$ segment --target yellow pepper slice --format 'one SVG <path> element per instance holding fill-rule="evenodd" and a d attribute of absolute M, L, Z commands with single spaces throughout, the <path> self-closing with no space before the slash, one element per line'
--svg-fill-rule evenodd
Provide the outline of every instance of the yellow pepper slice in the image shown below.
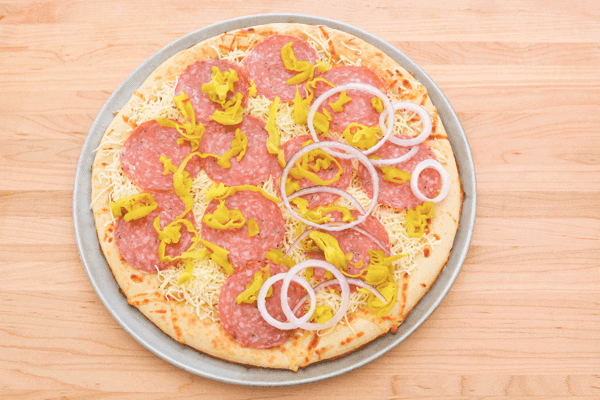
<path fill-rule="evenodd" d="M 244 111 L 241 104 L 243 98 L 242 94 L 238 92 L 229 102 L 225 103 L 223 111 L 217 110 L 208 118 L 223 125 L 235 125 L 240 124 L 243 120 L 243 113 Z"/>
<path fill-rule="evenodd" d="M 330 320 L 333 316 L 334 315 L 333 310 L 329 307 L 325 305 L 321 305 L 316 307 L 314 312 L 310 319 L 311 322 L 322 324 Z"/>
<path fill-rule="evenodd" d="M 194 110 L 188 96 L 184 92 L 180 91 L 180 95 L 173 98 L 180 112 L 184 117 L 185 119 L 191 121 L 182 124 L 164 117 L 155 119 L 162 127 L 174 127 L 183 136 L 176 141 L 179 145 L 187 141 L 189 141 L 193 151 L 197 150 L 199 146 L 199 143 L 205 131 L 205 127 L 202 123 L 198 124 L 196 122 Z"/>
<path fill-rule="evenodd" d="M 375 166 L 379 169 L 384 173 L 383 179 L 390 182 L 398 184 L 402 184 L 408 182 L 411 178 L 411 174 L 398 168 L 394 166 Z M 375 155 L 370 155 L 369 158 L 372 159 L 380 159 L 380 157 Z"/>
<path fill-rule="evenodd" d="M 377 127 L 368 127 L 364 125 L 357 123 L 350 123 L 346 128 L 343 133 L 344 137 L 349 144 L 361 150 L 365 150 L 374 146 L 377 142 L 378 138 L 378 134 L 381 134 L 381 129 Z"/>
<path fill-rule="evenodd" d="M 248 141 L 246 135 L 238 128 L 235 132 L 235 137 L 232 141 L 230 150 L 228 150 L 218 159 L 217 164 L 223 168 L 230 168 L 231 166 L 230 159 L 237 156 L 237 161 L 240 162 L 246 153 Z"/>
<path fill-rule="evenodd" d="M 341 270 L 347 270 L 348 266 L 348 262 L 352 257 L 351 253 L 346 254 L 342 251 L 336 238 L 326 233 L 314 230 L 307 235 L 324 253 L 326 261 L 332 264 Z"/>
<path fill-rule="evenodd" d="M 230 92 L 235 92 L 234 85 L 239 79 L 237 72 L 230 68 L 229 71 L 221 72 L 217 66 L 212 66 L 212 78 L 210 82 L 202 84 L 201 89 L 202 92 L 208 94 L 210 100 L 223 106 L 225 104 L 227 95 Z"/>
<path fill-rule="evenodd" d="M 256 186 L 250 185 L 244 185 L 228 187 L 222 183 L 218 184 L 214 183 L 204 194 L 208 199 L 214 199 L 223 200 L 232 195 L 240 191 L 252 191 L 260 194 L 267 199 L 276 203 L 280 203 L 281 200 L 273 196 L 268 193 L 263 189 Z"/>
<path fill-rule="evenodd" d="M 277 125 L 276 120 L 279 104 L 279 98 L 277 95 L 270 107 L 268 119 L 265 128 L 269 134 L 269 138 L 267 140 L 267 148 L 270 154 L 275 154 L 278 156 L 278 160 L 279 164 L 283 167 L 286 165 L 284 153 L 280 146 L 280 134 Z"/>
<path fill-rule="evenodd" d="M 132 220 L 136 220 L 145 217 L 158 207 L 158 205 L 150 193 L 143 193 L 119 199 L 115 202 L 111 202 L 110 205 L 112 213 L 115 218 L 123 216 L 124 220 L 128 222 Z M 125 214 L 123 215 L 123 209 L 125 209 Z"/>
<path fill-rule="evenodd" d="M 389 304 L 386 304 L 378 298 L 373 294 L 370 294 L 367 300 L 367 308 L 378 317 L 380 318 L 388 314 L 394 306 L 397 298 L 398 292 L 398 285 L 394 282 L 386 282 L 376 287 L 377 290 L 385 297 Z"/>
<path fill-rule="evenodd" d="M 202 221 L 209 227 L 215 229 L 224 230 L 229 228 L 236 229 L 242 228 L 246 224 L 246 220 L 241 211 L 237 209 L 229 210 L 226 206 L 224 201 L 220 199 L 220 203 L 213 214 L 205 214 Z"/>
<path fill-rule="evenodd" d="M 381 284 L 387 280 L 393 281 L 393 274 L 394 268 L 392 264 L 395 261 L 408 255 L 406 254 L 401 254 L 387 257 L 382 250 L 369 250 L 370 260 L 369 264 L 365 271 L 366 271 L 364 281 L 372 285 L 377 285 Z"/>
<path fill-rule="evenodd" d="M 334 112 L 342 112 L 343 110 L 343 106 L 347 103 L 353 100 L 348 96 L 347 95 L 346 91 L 342 91 L 338 100 L 333 103 L 329 103 L 330 106 Z"/>
<path fill-rule="evenodd" d="M 419 238 L 423 236 L 426 230 L 427 222 L 433 215 L 434 202 L 425 202 L 421 205 L 418 205 L 415 210 L 411 209 L 407 210 L 406 219 L 406 225 L 407 233 L 409 238 Z"/>
<path fill-rule="evenodd" d="M 256 303 L 258 294 L 262 286 L 270 277 L 270 268 L 267 264 L 267 266 L 261 268 L 259 271 L 255 272 L 254 277 L 251 281 L 247 283 L 245 291 L 239 294 L 236 299 L 237 304 L 245 303 L 250 304 Z M 272 285 L 267 292 L 266 298 L 267 297 L 271 296 L 273 291 Z"/>
<path fill-rule="evenodd" d="M 294 267 L 295 263 L 289 256 L 285 258 L 285 254 L 280 250 L 274 249 L 272 248 L 266 253 L 265 258 L 271 261 L 274 263 L 282 265 L 288 268 Z"/>
<path fill-rule="evenodd" d="M 379 97 L 376 97 L 371 99 L 371 104 L 374 109 L 379 113 L 381 113 L 382 112 L 384 107 L 383 102 Z"/>
<path fill-rule="evenodd" d="M 251 97 L 256 97 L 257 95 L 257 89 L 255 84 L 253 80 L 250 80 L 250 85 L 247 90 L 248 90 L 248 95 Z"/>
<path fill-rule="evenodd" d="M 228 258 L 229 251 L 217 245 L 207 241 L 203 239 L 200 239 L 200 242 L 205 246 L 213 252 L 210 256 L 210 259 L 222 267 L 228 275 L 232 274 L 234 270 L 232 265 Z"/>
<path fill-rule="evenodd" d="M 248 236 L 251 237 L 258 235 L 260 232 L 260 227 L 256 221 L 257 220 L 251 219 L 247 221 Z"/>

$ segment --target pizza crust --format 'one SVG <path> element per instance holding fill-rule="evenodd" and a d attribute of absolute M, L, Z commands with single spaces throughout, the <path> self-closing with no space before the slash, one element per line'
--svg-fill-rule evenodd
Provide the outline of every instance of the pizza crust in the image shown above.
<path fill-rule="evenodd" d="M 402 99 L 419 103 L 425 106 L 434 118 L 434 131 L 426 143 L 437 150 L 446 160 L 444 166 L 451 178 L 452 186 L 448 197 L 435 207 L 430 231 L 440 238 L 428 256 L 420 255 L 417 259 L 417 268 L 409 275 L 404 273 L 403 282 L 397 282 L 400 288 L 397 302 L 389 315 L 379 319 L 367 311 L 360 310 L 348 316 L 351 327 L 340 323 L 328 334 L 320 336 L 315 332 L 299 332 L 280 347 L 261 350 L 243 347 L 232 340 L 219 323 L 197 317 L 191 307 L 182 302 L 169 301 L 160 294 L 157 274 L 148 274 L 131 267 L 120 255 L 113 236 L 114 223 L 110 214 L 108 181 L 105 177 L 107 165 L 113 160 L 104 152 L 98 151 L 93 165 L 92 186 L 93 212 L 100 244 L 114 277 L 131 305 L 135 306 L 149 319 L 172 338 L 210 355 L 231 362 L 264 367 L 296 370 L 316 362 L 344 355 L 368 343 L 391 330 L 395 330 L 429 289 L 447 262 L 458 226 L 463 195 L 454 156 L 442 123 L 423 86 L 416 81 L 413 76 L 381 51 L 353 35 L 325 27 L 296 24 L 270 24 L 230 32 L 208 39 L 174 55 L 159 66 L 134 93 L 128 103 L 120 110 L 107 128 L 99 149 L 113 148 L 115 142 L 124 141 L 131 129 L 131 105 L 138 97 L 151 98 L 153 87 L 175 80 L 189 64 L 201 59 L 218 57 L 217 49 L 249 49 L 261 38 L 277 33 L 295 35 L 307 40 L 320 35 L 330 39 L 329 50 L 335 63 L 342 56 L 353 59 L 361 58 L 368 61 L 363 64 L 378 73 L 385 81 L 392 94 L 402 90 Z"/>

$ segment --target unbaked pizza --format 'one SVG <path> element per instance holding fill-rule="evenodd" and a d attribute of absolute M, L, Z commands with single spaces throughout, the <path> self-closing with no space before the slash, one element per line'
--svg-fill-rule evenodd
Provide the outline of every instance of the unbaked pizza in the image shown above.
<path fill-rule="evenodd" d="M 92 204 L 100 245 L 112 272 L 127 301 L 172 338 L 209 355 L 232 362 L 263 367 L 297 369 L 319 361 L 344 355 L 389 332 L 393 333 L 435 281 L 447 262 L 458 226 L 463 196 L 455 159 L 441 120 L 423 85 L 382 51 L 352 35 L 326 27 L 290 23 L 265 25 L 223 33 L 176 54 L 159 66 L 118 112 L 104 134 L 93 165 Z"/>

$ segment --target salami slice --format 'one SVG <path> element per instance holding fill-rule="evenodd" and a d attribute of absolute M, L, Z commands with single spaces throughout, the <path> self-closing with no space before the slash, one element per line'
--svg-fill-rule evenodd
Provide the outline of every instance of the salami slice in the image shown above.
<path fill-rule="evenodd" d="M 265 122 L 257 118 L 246 115 L 242 123 L 234 127 L 227 127 L 214 122 L 206 124 L 205 133 L 200 143 L 200 152 L 221 155 L 231 149 L 231 143 L 235 137 L 235 130 L 239 128 L 246 136 L 248 141 L 246 153 L 239 163 L 236 156 L 230 160 L 231 168 L 223 168 L 217 164 L 217 159 L 212 156 L 201 161 L 203 167 L 210 178 L 215 181 L 230 186 L 234 186 L 247 184 L 256 185 L 260 184 L 266 180 L 272 175 L 276 180 L 282 170 L 277 160 L 277 155 L 270 154 L 267 149 L 266 144 L 269 135 L 265 128 Z"/>
<path fill-rule="evenodd" d="M 378 169 L 379 181 L 379 191 L 378 202 L 384 205 L 399 209 L 414 209 L 418 205 L 424 203 L 413 194 L 410 185 L 410 181 L 402 184 L 397 184 L 383 179 L 384 173 Z M 424 195 L 430 198 L 435 197 L 441 186 L 441 181 L 439 173 L 432 169 L 426 169 L 420 174 L 419 181 L 419 188 Z M 411 174 L 419 162 L 428 159 L 436 159 L 430 148 L 425 143 L 421 143 L 417 154 L 409 160 L 396 166 L 398 168 Z M 398 146 L 388 141 L 374 153 L 382 159 L 386 159 L 399 157 L 407 153 L 411 148 Z M 358 175 L 360 184 L 370 198 L 372 198 L 373 190 L 370 174 L 363 165 L 359 165 Z M 401 138 L 409 138 L 406 136 L 398 136 Z"/>
<path fill-rule="evenodd" d="M 236 342 L 243 346 L 261 349 L 275 347 L 285 342 L 295 330 L 284 331 L 271 326 L 264 320 L 255 304 L 237 303 L 236 299 L 239 294 L 246 290 L 246 286 L 253 278 L 255 273 L 265 266 L 269 266 L 271 276 L 288 271 L 285 267 L 267 262 L 253 262 L 246 267 L 229 276 L 223 285 L 220 293 L 218 310 L 220 319 L 223 327 Z M 266 299 L 266 307 L 270 315 L 281 322 L 285 322 L 286 318 L 281 306 L 280 298 L 282 282 L 278 281 L 273 286 L 273 294 Z M 288 303 L 292 309 L 304 294 L 304 289 L 296 283 L 291 283 L 288 293 Z"/>
<path fill-rule="evenodd" d="M 343 132 L 350 123 L 359 123 L 368 126 L 376 125 L 379 121 L 380 113 L 372 106 L 371 101 L 375 96 L 369 93 L 356 90 L 350 90 L 345 94 L 353 100 L 343 105 L 343 111 L 339 112 L 334 112 L 328 104 L 336 102 L 339 98 L 341 94 L 336 94 L 325 100 L 325 107 L 332 117 L 330 124 L 330 129 L 339 132 Z M 351 83 L 362 83 L 371 85 L 386 93 L 383 81 L 379 75 L 367 67 L 342 66 L 332 68 L 320 76 L 322 78 L 335 85 L 339 85 Z M 317 82 L 315 93 L 315 99 L 332 87 L 323 82 Z"/>
<path fill-rule="evenodd" d="M 159 206 L 145 217 L 127 222 L 122 218 L 117 219 L 115 230 L 115 240 L 122 257 L 134 268 L 148 272 L 156 272 L 157 269 L 162 270 L 176 263 L 176 261 L 168 262 L 160 262 L 158 253 L 159 239 L 153 224 L 156 217 L 160 215 L 160 225 L 162 229 L 185 211 L 185 205 L 178 196 L 168 191 L 149 191 Z M 180 230 L 181 236 L 178 243 L 166 245 L 166 255 L 174 257 L 179 255 L 191 246 L 193 234 L 184 227 Z M 186 218 L 195 225 L 193 214 L 189 213 Z"/>
<path fill-rule="evenodd" d="M 145 189 L 168 190 L 173 188 L 173 174 L 163 175 L 165 168 L 160 158 L 163 154 L 170 159 L 174 165 L 178 166 L 192 151 L 191 145 L 187 142 L 178 145 L 177 141 L 181 136 L 175 128 L 164 127 L 153 120 L 141 124 L 136 127 L 124 144 L 120 154 L 120 161 L 125 175 L 137 185 Z M 187 164 L 185 169 L 193 177 L 201 170 L 199 158 L 194 157 Z"/>
<path fill-rule="evenodd" d="M 241 67 L 237 64 L 226 60 L 204 59 L 195 62 L 187 67 L 179 77 L 175 90 L 175 95 L 179 95 L 182 90 L 190 99 L 195 115 L 196 120 L 200 122 L 205 123 L 209 121 L 209 117 L 217 110 L 223 110 L 221 105 L 210 100 L 209 95 L 201 91 L 202 84 L 209 83 L 212 79 L 212 70 L 213 66 L 218 67 L 220 71 L 226 72 L 230 69 L 237 71 L 239 80 L 233 84 L 236 93 L 229 92 L 226 99 L 229 100 L 238 92 L 243 94 L 242 106 L 246 106 L 247 98 L 248 81 Z"/>
<path fill-rule="evenodd" d="M 382 250 L 380 246 L 374 241 L 361 233 L 351 229 L 347 229 L 342 231 L 326 232 L 338 240 L 341 250 L 345 253 L 351 252 L 353 256 L 346 272 L 351 275 L 356 275 L 370 264 L 370 259 L 369 250 Z M 388 252 L 390 251 L 389 238 L 384 227 L 378 219 L 372 216 L 368 216 L 366 220 L 360 224 L 358 226 L 377 238 L 386 248 Z M 325 270 L 316 268 L 315 275 L 320 280 L 324 278 Z M 341 220 L 341 213 L 337 212 L 329 213 L 333 220 L 337 221 Z M 355 218 L 360 215 L 358 211 L 352 210 L 351 212 Z M 322 254 L 318 255 L 314 254 L 311 258 L 322 259 Z M 358 268 L 350 263 L 358 264 L 362 261 L 362 267 Z"/>
<path fill-rule="evenodd" d="M 240 210 L 247 222 L 242 228 L 229 228 L 222 230 L 211 228 L 203 223 L 201 230 L 203 238 L 229 251 L 229 257 L 235 269 L 241 268 L 249 261 L 262 260 L 270 248 L 279 248 L 282 244 L 285 232 L 284 220 L 280 209 L 276 204 L 257 193 L 250 191 L 240 191 L 224 200 L 226 207 L 231 210 L 236 209 Z M 255 219 L 261 232 L 253 237 L 249 237 L 247 224 L 250 219 Z M 205 214 L 213 214 L 220 202 L 214 199 L 206 209 Z"/>
<path fill-rule="evenodd" d="M 331 184 L 330 186 L 345 190 L 350 184 L 352 177 L 352 170 L 353 168 L 351 160 L 336 159 L 342 167 L 343 171 L 339 180 Z M 302 149 L 302 144 L 313 138 L 308 135 L 299 136 L 287 141 L 282 147 L 285 153 L 286 162 L 297 152 Z M 309 207 L 312 208 L 322 205 L 331 204 L 341 196 L 329 193 L 316 193 L 314 194 L 301 196 L 309 201 Z M 338 167 L 334 164 L 327 170 L 322 170 L 316 173 L 321 179 L 328 180 L 334 178 L 338 171 Z M 305 178 L 298 181 L 301 189 L 308 187 L 316 186 L 316 184 Z M 332 140 L 327 138 L 321 140 Z"/>
<path fill-rule="evenodd" d="M 294 99 L 297 86 L 301 97 L 306 98 L 306 92 L 303 84 L 295 85 L 287 85 L 286 81 L 299 73 L 299 72 L 289 70 L 285 67 L 281 54 L 281 50 L 288 42 L 293 42 L 292 49 L 297 60 L 300 61 L 309 61 L 314 64 L 318 57 L 314 48 L 307 42 L 297 36 L 285 35 L 273 35 L 264 39 L 255 46 L 248 54 L 243 63 L 248 79 L 253 80 L 256 86 L 258 95 L 262 95 L 272 100 L 277 96 L 284 101 L 290 101 Z"/>

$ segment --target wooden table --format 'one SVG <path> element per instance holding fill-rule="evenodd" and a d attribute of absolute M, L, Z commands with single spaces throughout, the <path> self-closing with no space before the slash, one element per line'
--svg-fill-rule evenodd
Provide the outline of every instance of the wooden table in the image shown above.
<path fill-rule="evenodd" d="M 192 398 L 356 398 L 485 398 L 600 398 L 600 3 L 596 1 L 420 1 L 417 6 L 390 0 L 301 1 L 227 2 L 57 0 L 2 0 L 0 10 L 0 398 L 31 399 L 62 398 L 143 399 Z M 77 161 L 88 130 L 106 100 L 123 79 L 152 54 L 179 37 L 214 22 L 250 14 L 290 11 L 332 18 L 359 27 L 392 43 L 423 67 L 449 98 L 465 129 L 475 161 L 478 184 L 477 222 L 468 257 L 452 290 L 426 323 L 394 350 L 363 368 L 327 381 L 295 388 L 250 388 L 227 385 L 192 375 L 158 358 L 137 343 L 114 321 L 91 287 L 76 248 L 72 219 L 72 191 Z"/>

